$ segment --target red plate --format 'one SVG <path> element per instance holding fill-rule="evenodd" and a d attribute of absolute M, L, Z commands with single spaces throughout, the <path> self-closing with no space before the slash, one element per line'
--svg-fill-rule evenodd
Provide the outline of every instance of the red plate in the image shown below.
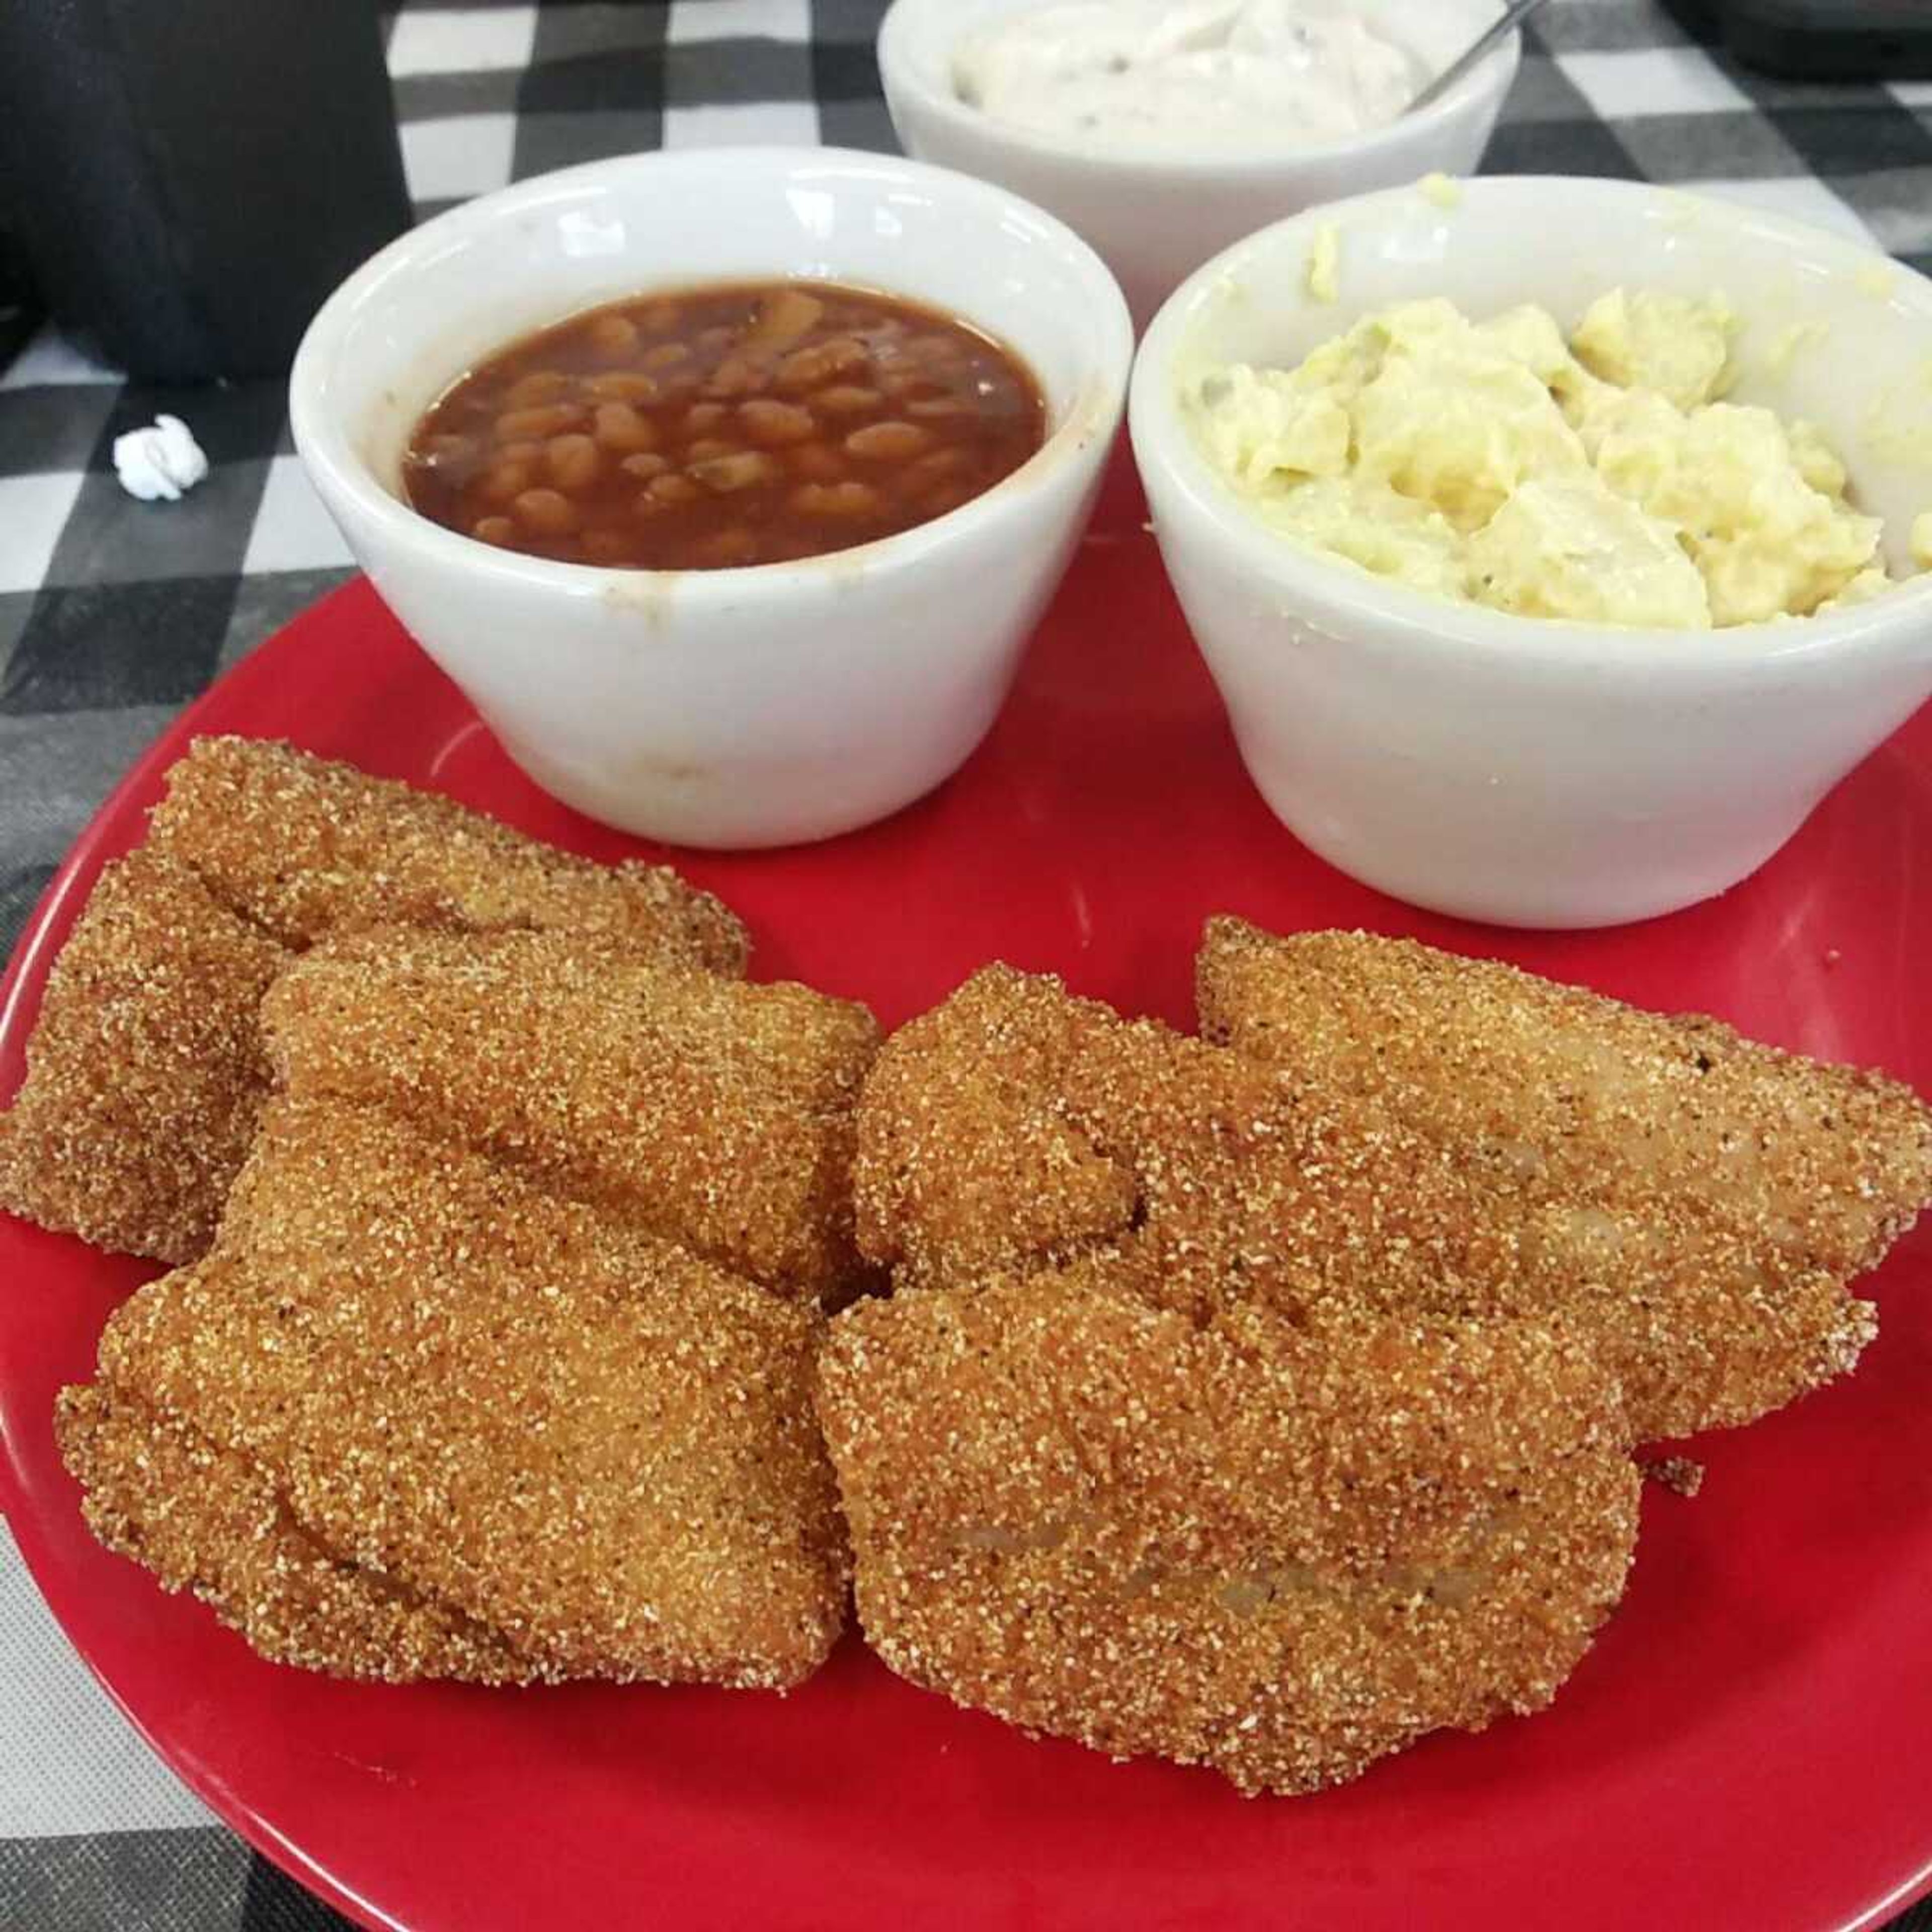
<path fill-rule="evenodd" d="M 262 1664 L 206 1613 L 91 1543 L 50 1435 L 56 1390 L 88 1374 L 103 1318 L 148 1270 L 0 1217 L 0 1492 L 28 1562 L 76 1646 L 164 1757 L 211 1806 L 284 1867 L 368 1926 L 458 1932 L 554 1924 L 988 1928 L 1484 1926 L 1839 1928 L 1877 1923 L 1932 1883 L 1932 1238 L 1908 1240 L 1873 1283 L 1884 1330 L 1857 1376 L 1759 1426 L 1700 1444 L 1710 1474 L 1696 1503 L 1652 1493 L 1628 1600 L 1550 1714 L 1432 1741 L 1344 1790 L 1300 1801 L 1244 1801 L 1214 1776 L 1038 1742 L 897 1682 L 850 1636 L 819 1678 L 790 1696 L 592 1686 L 519 1692 L 351 1686 Z M 1868 762 L 1766 871 L 1717 904 L 1600 935 L 1524 936 L 1424 916 L 1348 882 L 1298 847 L 1254 794 L 1163 579 L 1132 484 L 1120 472 L 993 737 L 952 784 L 885 826 L 814 849 L 688 862 L 752 922 L 760 969 L 868 1000 L 890 1024 L 935 1001 L 989 958 L 1062 972 L 1078 991 L 1185 1022 L 1192 947 L 1205 914 L 1227 909 L 1282 929 L 1356 924 L 1501 956 L 1654 1006 L 1706 1010 L 1787 1047 L 1885 1067 L 1932 1090 L 1925 960 L 1932 957 L 1932 710 Z M 56 879 L 14 962 L 0 1015 L 0 1093 L 13 1089 L 46 970 L 103 860 L 128 847 L 190 732 L 269 734 L 450 793 L 538 836 L 606 859 L 634 848 L 540 794 L 359 583 L 314 609 L 224 680 L 129 775 Z"/>

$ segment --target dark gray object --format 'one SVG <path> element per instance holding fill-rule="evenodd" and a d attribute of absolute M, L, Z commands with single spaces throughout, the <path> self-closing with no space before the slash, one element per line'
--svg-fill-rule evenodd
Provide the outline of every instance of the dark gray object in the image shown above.
<path fill-rule="evenodd" d="M 136 376 L 172 381 L 275 374 L 285 369 L 313 310 L 350 268 L 407 226 L 410 216 L 374 0 L 5 0 L 0 5 L 0 213 L 22 248 L 40 296 L 56 318 Z"/>

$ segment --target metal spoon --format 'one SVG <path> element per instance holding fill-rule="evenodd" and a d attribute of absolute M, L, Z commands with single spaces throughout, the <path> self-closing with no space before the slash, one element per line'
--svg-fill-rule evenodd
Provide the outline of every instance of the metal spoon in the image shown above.
<path fill-rule="evenodd" d="M 1409 102 L 1404 112 L 1412 112 L 1432 104 L 1452 88 L 1506 35 L 1529 18 L 1544 3 L 1544 0 L 1510 0 L 1500 16 L 1455 59 L 1423 87 Z"/>

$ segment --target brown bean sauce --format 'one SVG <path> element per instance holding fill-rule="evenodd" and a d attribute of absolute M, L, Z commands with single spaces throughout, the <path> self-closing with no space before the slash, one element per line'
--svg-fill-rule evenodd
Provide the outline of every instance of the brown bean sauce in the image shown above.
<path fill-rule="evenodd" d="M 962 321 L 902 299 L 834 284 L 800 281 L 712 286 L 631 298 L 582 314 L 519 340 L 458 380 L 417 423 L 404 460 L 404 491 L 412 507 L 439 524 L 490 544 L 557 560 L 602 566 L 682 570 L 794 560 L 844 549 L 927 522 L 978 495 L 1024 463 L 1045 440 L 1045 404 L 1032 374 L 1012 352 Z"/>

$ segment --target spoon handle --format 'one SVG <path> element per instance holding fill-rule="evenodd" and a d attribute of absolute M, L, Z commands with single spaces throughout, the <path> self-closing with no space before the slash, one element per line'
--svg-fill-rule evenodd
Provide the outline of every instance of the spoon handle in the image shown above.
<path fill-rule="evenodd" d="M 1433 103 L 1459 82 L 1492 48 L 1544 4 L 1544 0 L 1509 0 L 1503 11 L 1476 40 L 1416 94 L 1403 112 L 1410 113 Z"/>

